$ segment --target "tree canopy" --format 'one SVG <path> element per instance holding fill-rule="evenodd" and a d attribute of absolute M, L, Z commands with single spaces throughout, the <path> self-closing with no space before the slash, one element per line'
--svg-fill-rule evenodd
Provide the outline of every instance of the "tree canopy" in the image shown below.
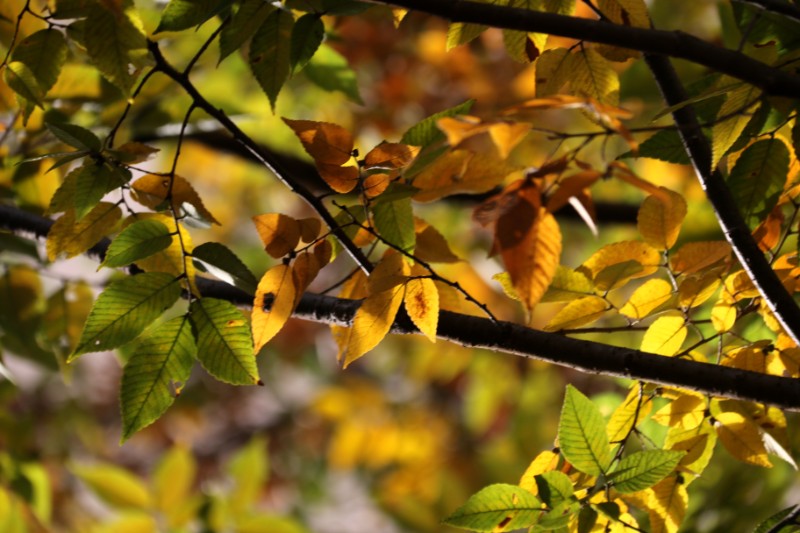
<path fill-rule="evenodd" d="M 793 428 L 800 403 L 800 259 L 800 162 L 800 4 L 795 0 L 733 0 L 714 3 L 629 0 L 9 0 L 0 7 L 0 270 L 0 531 L 493 531 L 800 531 Z"/>

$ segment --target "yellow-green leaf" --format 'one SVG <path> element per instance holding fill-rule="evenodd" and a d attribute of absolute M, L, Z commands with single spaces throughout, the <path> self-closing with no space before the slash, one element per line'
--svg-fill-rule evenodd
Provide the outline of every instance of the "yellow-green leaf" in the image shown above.
<path fill-rule="evenodd" d="M 751 85 L 742 84 L 732 90 L 728 91 L 725 101 L 720 108 L 717 114 L 717 121 L 713 126 L 711 131 L 712 145 L 712 169 L 716 168 L 720 160 L 733 145 L 742 133 L 752 117 L 752 109 L 758 102 L 761 90 Z"/>
<path fill-rule="evenodd" d="M 631 279 L 647 276 L 654 273 L 662 262 L 662 258 L 660 252 L 646 243 L 637 241 L 622 241 L 605 246 L 596 252 L 577 269 L 595 282 L 597 289 L 605 291 L 622 286 Z M 614 271 L 606 270 L 613 267 Z"/>
<path fill-rule="evenodd" d="M 128 96 L 135 80 L 135 75 L 147 54 L 147 45 L 143 28 L 132 2 L 126 6 L 118 8 L 118 12 L 113 12 L 102 3 L 89 10 L 84 26 L 84 41 L 90 58 L 104 76 Z"/>
<path fill-rule="evenodd" d="M 483 489 L 469 498 L 467 502 L 444 520 L 445 524 L 474 531 L 489 532 L 500 532 L 516 530 L 534 525 L 544 513 L 540 501 L 532 494 L 526 490 L 517 486 L 502 484 L 494 484 Z"/>
<path fill-rule="evenodd" d="M 599 476 L 607 471 L 612 459 L 611 451 L 606 431 L 606 424 L 596 405 L 573 386 L 568 384 L 562 409 L 558 432 L 558 440 L 561 451 L 568 461 L 579 471 L 595 476 Z"/>
<path fill-rule="evenodd" d="M 46 246 L 49 260 L 54 261 L 61 257 L 70 258 L 85 252 L 99 241 L 103 237 L 112 231 L 123 214 L 117 205 L 105 202 L 101 202 L 80 220 L 76 222 L 74 209 L 64 213 L 51 227 L 48 233 Z"/>
<path fill-rule="evenodd" d="M 144 483 L 137 477 L 126 470 L 110 464 L 98 464 L 94 465 L 74 465 L 70 469 L 74 474 L 90 487 L 94 493 L 111 506 L 122 509 L 131 508 L 146 510 L 151 504 L 151 497 Z"/>
<path fill-rule="evenodd" d="M 107 250 L 102 266 L 114 268 L 124 266 L 162 250 L 170 245 L 172 240 L 169 230 L 165 225 L 157 220 L 139 220 L 126 227 L 112 242 Z"/>
<path fill-rule="evenodd" d="M 645 419 L 652 409 L 652 401 L 650 397 L 645 394 L 642 394 L 639 386 L 635 384 L 631 388 L 625 400 L 617 407 L 609 420 L 607 427 L 607 433 L 610 443 L 614 445 L 621 443 L 629 434 L 633 428 Z"/>

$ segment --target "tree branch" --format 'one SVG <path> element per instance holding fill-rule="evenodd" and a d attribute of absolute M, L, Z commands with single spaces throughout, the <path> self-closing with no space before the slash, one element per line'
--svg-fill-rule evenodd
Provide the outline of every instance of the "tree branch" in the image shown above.
<path fill-rule="evenodd" d="M 500 28 L 547 34 L 628 48 L 646 53 L 663 55 L 687 60 L 741 80 L 760 88 L 769 94 L 794 98 L 800 93 L 800 76 L 786 72 L 756 60 L 740 52 L 714 45 L 681 31 L 668 31 L 614 24 L 609 22 L 464 0 L 371 0 L 375 3 L 393 5 L 442 17 L 451 21 L 472 23 Z"/>
<path fill-rule="evenodd" d="M 721 173 L 717 170 L 711 170 L 712 159 L 711 148 L 702 130 L 692 106 L 688 105 L 675 110 L 672 114 L 696 174 L 714 210 L 723 232 L 743 267 L 786 332 L 800 345 L 800 309 L 792 297 L 786 290 L 760 250 L 742 216 Z M 645 54 L 645 59 L 669 107 L 686 100 L 686 93 L 669 59 L 665 56 Z"/>
<path fill-rule="evenodd" d="M 514 323 L 442 311 L 439 316 L 438 331 L 439 338 L 467 347 L 479 348 L 542 360 L 584 372 L 615 376 L 690 389 L 709 395 L 770 404 L 786 409 L 800 409 L 800 380 L 769 375 L 677 358 L 672 358 L 531 329 Z M 351 325 L 355 313 L 361 304 L 361 300 L 348 300 L 309 293 L 305 293 L 294 313 L 295 317 L 314 322 L 347 326 Z M 52 224 L 50 220 L 14 207 L 0 204 L 0 227 L 17 232 L 28 232 L 44 238 Z M 228 284 L 198 277 L 197 284 L 203 296 L 221 298 L 242 306 L 251 306 L 252 296 Z M 407 317 L 400 317 L 395 322 L 391 331 L 396 334 L 420 334 L 418 330 Z M 93 254 L 102 257 L 109 242 L 106 238 L 92 249 Z"/>

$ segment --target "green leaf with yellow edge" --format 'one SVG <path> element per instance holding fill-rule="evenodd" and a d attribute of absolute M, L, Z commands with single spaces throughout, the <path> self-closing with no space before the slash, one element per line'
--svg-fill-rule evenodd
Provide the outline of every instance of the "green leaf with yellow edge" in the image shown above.
<path fill-rule="evenodd" d="M 561 414 L 558 431 L 558 440 L 561 451 L 566 459 L 578 470 L 587 474 L 598 476 L 606 472 L 611 464 L 612 456 L 606 430 L 606 424 L 596 405 L 573 386 L 568 384 Z"/>
<path fill-rule="evenodd" d="M 345 368 L 379 344 L 390 330 L 404 297 L 405 288 L 402 284 L 386 290 L 372 294 L 365 298 L 355 314 L 347 343 L 342 355 L 343 364 Z"/>
<path fill-rule="evenodd" d="M 77 347 L 69 357 L 68 362 L 75 360 L 80 354 L 106 350 L 118 347 L 138 337 L 144 329 L 177 301 L 181 291 L 180 283 L 174 275 L 163 273 L 143 273 L 112 282 L 101 292 L 91 310 Z"/>
<path fill-rule="evenodd" d="M 258 501 L 262 489 L 268 481 L 269 471 L 268 441 L 263 437 L 254 437 L 231 458 L 225 468 L 232 479 L 234 486 L 229 495 L 231 510 L 235 513 L 248 513 Z"/>
<path fill-rule="evenodd" d="M 439 119 L 468 113 L 476 101 L 471 99 L 450 108 L 429 116 L 407 130 L 403 135 L 400 142 L 408 145 L 424 147 L 429 145 L 437 141 L 444 139 L 444 134 L 438 129 L 437 124 Z"/>
<path fill-rule="evenodd" d="M 349 65 L 345 57 L 328 45 L 322 44 L 312 58 L 306 65 L 303 71 L 307 78 L 318 86 L 327 91 L 339 91 L 343 93 L 354 103 L 363 104 L 358 87 L 356 73 Z"/>
<path fill-rule="evenodd" d="M 752 116 L 751 110 L 758 102 L 762 90 L 750 85 L 742 84 L 727 92 L 725 101 L 720 108 L 717 114 L 717 121 L 713 126 L 711 131 L 712 145 L 712 169 L 716 168 L 720 160 L 733 145 L 745 129 Z"/>
<path fill-rule="evenodd" d="M 587 296 L 571 301 L 555 315 L 545 327 L 544 331 L 558 331 L 564 329 L 574 329 L 598 320 L 604 313 L 610 309 L 609 303 L 599 296 L 592 295 Z"/>
<path fill-rule="evenodd" d="M 427 338 L 432 342 L 436 342 L 436 335 L 438 322 L 439 308 L 439 299 L 438 290 L 433 280 L 429 278 L 420 277 L 409 280 L 406 285 L 406 292 L 404 297 L 405 309 L 412 321 Z"/>
<path fill-rule="evenodd" d="M 493 484 L 483 489 L 469 498 L 466 503 L 445 519 L 442 523 L 455 527 L 484 532 L 495 532 L 510 531 L 531 526 L 537 522 L 544 512 L 540 501 L 532 494 L 526 490 L 516 486 L 504 484 Z"/>
<path fill-rule="evenodd" d="M 685 199 L 680 194 L 661 187 L 658 194 L 651 195 L 646 198 L 638 210 L 637 224 L 640 233 L 648 244 L 659 250 L 668 250 L 675 244 L 685 217 L 687 213 L 687 205 Z"/>
<path fill-rule="evenodd" d="M 22 63 L 27 69 L 24 76 L 20 76 L 30 94 L 27 95 L 17 90 L 12 83 L 16 83 L 13 74 L 19 74 L 20 69 L 9 66 L 13 72 L 6 79 L 8 85 L 24 98 L 39 104 L 56 82 L 67 57 L 68 49 L 63 33 L 53 28 L 38 31 L 26 37 L 16 44 L 9 59 L 13 63 Z M 29 73 L 33 80 L 27 77 Z"/>
<path fill-rule="evenodd" d="M 125 228 L 111 243 L 106 253 L 102 266 L 114 268 L 124 266 L 151 255 L 168 247 L 172 241 L 172 237 L 167 226 L 157 220 L 146 220 L 135 221 Z"/>
<path fill-rule="evenodd" d="M 768 468 L 773 466 L 768 457 L 760 427 L 750 419 L 739 413 L 731 411 L 719 413 L 714 416 L 716 433 L 726 450 L 735 458 L 749 464 Z"/>
<path fill-rule="evenodd" d="M 633 493 L 651 487 L 660 481 L 673 471 L 686 452 L 660 449 L 658 450 L 647 450 L 633 453 L 622 458 L 614 470 L 609 476 L 615 489 L 619 492 L 625 494 Z"/>
<path fill-rule="evenodd" d="M 641 343 L 640 349 L 645 352 L 668 356 L 676 355 L 680 350 L 687 335 L 687 330 L 684 316 L 674 315 L 666 315 L 658 318 L 650 325 L 645 333 Z"/>
<path fill-rule="evenodd" d="M 383 239 L 394 246 L 407 253 L 413 253 L 416 240 L 413 212 L 410 197 L 387 202 L 377 202 L 373 207 L 374 224 L 376 229 Z"/>
<path fill-rule="evenodd" d="M 292 72 L 298 72 L 305 66 L 315 53 L 323 42 L 325 31 L 324 25 L 319 14 L 313 13 L 309 13 L 298 18 L 292 30 L 290 53 L 290 63 Z"/>
<path fill-rule="evenodd" d="M 652 279 L 637 288 L 620 310 L 620 313 L 636 320 L 640 320 L 648 316 L 654 311 L 670 300 L 673 294 L 673 287 L 668 281 L 661 279 Z"/>
<path fill-rule="evenodd" d="M 85 252 L 98 242 L 106 235 L 114 229 L 122 214 L 121 210 L 117 205 L 105 202 L 101 202 L 79 221 L 75 220 L 74 210 L 66 211 L 51 227 L 48 233 L 46 245 L 48 257 L 52 262 L 61 257 L 70 258 Z"/>
<path fill-rule="evenodd" d="M 169 408 L 189 377 L 197 352 L 188 317 L 184 315 L 170 320 L 160 325 L 141 339 L 124 368 L 120 394 L 120 401 L 123 421 L 122 442 L 130 438 L 133 434 L 157 420 Z"/>
<path fill-rule="evenodd" d="M 143 481 L 128 471 L 114 465 L 102 464 L 87 465 L 75 464 L 70 467 L 70 471 L 82 481 L 98 496 L 105 502 L 116 509 L 139 509 L 144 510 L 149 508 L 152 502 L 149 492 Z"/>
<path fill-rule="evenodd" d="M 107 8 L 105 4 L 101 4 L 89 10 L 83 26 L 83 39 L 90 59 L 105 77 L 122 91 L 124 95 L 128 96 L 135 80 L 135 72 L 148 55 L 145 33 L 132 2 L 121 7 Z M 113 8 L 119 12 L 112 12 Z"/>
<path fill-rule="evenodd" d="M 728 185 L 736 203 L 739 207 L 746 222 L 753 228 L 775 207 L 786 182 L 789 170 L 790 154 L 787 145 L 779 138 L 760 140 L 746 148 L 737 161 L 727 180 Z"/>
<path fill-rule="evenodd" d="M 206 242 L 194 248 L 191 253 L 193 261 L 200 264 L 204 270 L 218 278 L 245 291 L 249 294 L 254 295 L 258 281 L 246 265 L 228 247 L 216 242 Z"/>
<path fill-rule="evenodd" d="M 251 317 L 255 353 L 258 354 L 263 346 L 279 332 L 293 312 L 296 298 L 296 289 L 293 277 L 292 267 L 285 264 L 280 264 L 267 271 L 261 279 L 256 290 Z"/>
<path fill-rule="evenodd" d="M 155 468 L 152 479 L 152 492 L 155 508 L 166 515 L 169 527 L 174 528 L 184 527 L 194 516 L 186 512 L 193 509 L 194 500 L 197 504 L 201 503 L 195 497 L 193 489 L 198 470 L 197 463 L 191 451 L 182 445 L 178 444 L 169 449 L 159 460 Z"/>
<path fill-rule="evenodd" d="M 275 8 L 272 4 L 259 0 L 244 0 L 229 22 L 222 28 L 219 41 L 220 51 L 219 63 L 244 44 L 257 30 Z"/>
<path fill-rule="evenodd" d="M 190 316 L 198 347 L 197 357 L 201 364 L 211 375 L 224 382 L 237 385 L 251 385 L 260 383 L 259 373 L 256 364 L 249 324 L 242 312 L 229 302 L 213 298 L 204 297 L 193 301 L 190 307 Z"/>
<path fill-rule="evenodd" d="M 248 60 L 252 73 L 265 93 L 268 97 L 273 110 L 279 93 L 290 73 L 290 53 L 292 29 L 294 25 L 294 19 L 290 12 L 282 9 L 276 9 L 269 14 L 262 25 L 258 29 L 251 42 Z"/>
<path fill-rule="evenodd" d="M 638 384 L 634 384 L 631 388 L 625 400 L 615 409 L 610 418 L 606 428 L 609 441 L 613 445 L 619 444 L 629 435 L 633 428 L 643 421 L 651 411 L 652 407 L 652 400 L 649 396 L 645 395 Z"/>
<path fill-rule="evenodd" d="M 158 33 L 164 31 L 179 31 L 191 28 L 200 25 L 221 12 L 232 4 L 232 0 L 170 0 L 163 12 L 157 28 L 153 33 Z"/>

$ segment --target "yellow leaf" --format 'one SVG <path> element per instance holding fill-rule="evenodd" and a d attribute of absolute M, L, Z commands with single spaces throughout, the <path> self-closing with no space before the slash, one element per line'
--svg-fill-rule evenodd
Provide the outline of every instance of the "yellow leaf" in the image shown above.
<path fill-rule="evenodd" d="M 733 145 L 739 137 L 752 117 L 751 109 L 759 102 L 760 90 L 752 85 L 742 84 L 727 93 L 727 97 L 716 116 L 719 121 L 715 123 L 711 130 L 712 144 L 712 169 L 716 168 L 720 160 Z"/>
<path fill-rule="evenodd" d="M 571 329 L 579 327 L 597 320 L 601 316 L 610 308 L 607 302 L 602 297 L 591 295 L 570 302 L 555 315 L 545 327 L 545 331 L 558 331 L 564 329 Z"/>
<path fill-rule="evenodd" d="M 422 219 L 415 217 L 416 247 L 415 245 L 414 254 L 419 260 L 430 263 L 451 263 L 460 261 L 459 257 L 454 254 L 450 248 L 448 243 L 439 231 Z"/>
<path fill-rule="evenodd" d="M 499 153 L 501 158 L 507 158 L 513 148 L 517 146 L 527 134 L 531 128 L 530 124 L 520 123 L 512 123 L 500 122 L 490 126 L 489 131 L 490 138 L 496 147 Z"/>
<path fill-rule="evenodd" d="M 769 341 L 760 341 L 750 345 L 732 350 L 726 353 L 722 361 L 722 365 L 760 373 L 766 373 L 767 365 L 767 353 L 773 349 Z"/>
<path fill-rule="evenodd" d="M 616 24 L 645 28 L 649 28 L 651 24 L 647 8 L 643 0 L 598 0 L 598 8 L 608 20 Z M 597 45 L 598 51 L 605 57 L 613 61 L 624 61 L 630 58 L 636 58 L 640 55 L 638 51 L 621 47 L 608 45 Z"/>
<path fill-rule="evenodd" d="M 185 178 L 176 175 L 173 180 L 166 176 L 148 174 L 136 180 L 131 186 L 134 199 L 141 204 L 154 210 L 166 200 L 167 196 L 171 194 L 171 204 L 174 211 L 179 214 L 192 214 L 196 212 L 204 219 L 215 224 L 220 224 L 206 208 L 197 192 Z M 188 209 L 185 204 L 191 205 Z"/>
<path fill-rule="evenodd" d="M 679 352 L 682 345 L 687 335 L 687 330 L 684 317 L 680 316 L 662 316 L 655 320 L 646 331 L 641 344 L 641 350 L 645 352 L 658 354 L 668 356 L 672 356 Z"/>
<path fill-rule="evenodd" d="M 634 384 L 631 388 L 625 400 L 616 408 L 608 422 L 606 429 L 610 444 L 614 445 L 620 443 L 627 437 L 634 427 L 644 420 L 652 409 L 652 400 L 648 395 L 644 394 L 640 397 L 640 388 L 638 384 Z"/>
<path fill-rule="evenodd" d="M 752 465 L 772 468 L 772 464 L 768 458 L 760 428 L 754 422 L 737 412 L 723 412 L 715 416 L 716 422 L 715 428 L 720 441 L 732 456 L 739 460 Z"/>
<path fill-rule="evenodd" d="M 392 13 L 393 21 L 396 28 L 398 28 L 400 24 L 408 13 L 408 10 L 403 8 L 393 8 Z"/>
<path fill-rule="evenodd" d="M 688 243 L 684 245 L 675 253 L 670 256 L 670 266 L 674 274 L 691 274 L 696 273 L 720 261 L 730 262 L 731 254 L 731 246 L 725 241 L 705 241 L 699 242 Z"/>
<path fill-rule="evenodd" d="M 594 286 L 584 272 L 573 270 L 563 266 L 559 265 L 549 288 L 540 301 L 545 302 L 568 301 L 583 297 L 594 293 Z"/>
<path fill-rule="evenodd" d="M 700 425 L 705 417 L 705 412 L 707 408 L 707 402 L 704 398 L 692 395 L 680 395 L 680 396 L 656 412 L 652 417 L 653 420 L 665 426 L 677 426 L 686 429 L 692 429 Z"/>
<path fill-rule="evenodd" d="M 434 282 L 429 278 L 418 278 L 414 279 L 410 279 L 406 285 L 406 291 L 404 299 L 405 308 L 412 321 L 431 342 L 436 342 L 436 333 L 438 321 L 439 309 L 439 300 L 438 291 Z"/>
<path fill-rule="evenodd" d="M 705 274 L 685 277 L 680 283 L 678 291 L 679 299 L 679 305 L 682 307 L 694 308 L 706 302 L 714 294 L 721 284 L 721 280 L 718 272 L 709 272 Z"/>
<path fill-rule="evenodd" d="M 576 270 L 586 273 L 590 279 L 595 281 L 598 289 L 603 291 L 622 286 L 631 279 L 652 275 L 662 263 L 661 253 L 644 242 L 634 241 L 622 241 L 605 246 L 596 252 Z M 622 270 L 618 275 L 610 276 L 605 274 L 602 278 L 598 277 L 605 269 L 608 274 L 608 267 L 618 267 Z M 641 268 L 630 268 L 637 266 Z"/>
<path fill-rule="evenodd" d="M 343 284 L 338 297 L 344 299 L 351 299 L 355 300 L 365 298 L 368 294 L 367 290 L 368 280 L 364 272 L 359 269 L 351 276 Z M 337 357 L 337 361 L 341 361 L 345 350 L 347 347 L 353 328 L 340 326 L 332 325 L 330 330 L 338 348 Z"/>
<path fill-rule="evenodd" d="M 574 94 L 592 98 L 603 104 L 615 106 L 619 104 L 619 80 L 618 75 L 609 62 L 594 49 L 586 47 L 581 47 L 576 51 L 570 54 L 566 66 L 570 71 L 568 81 Z"/>
<path fill-rule="evenodd" d="M 728 331 L 734 326 L 737 316 L 737 309 L 724 298 L 720 298 L 711 310 L 711 317 L 712 324 L 716 331 L 721 333 Z"/>
<path fill-rule="evenodd" d="M 659 250 L 668 250 L 675 244 L 682 224 L 687 212 L 687 205 L 685 199 L 679 194 L 662 187 L 663 195 L 651 195 L 646 198 L 639 209 L 637 220 L 639 232 L 647 243 Z"/>
<path fill-rule="evenodd" d="M 625 304 L 620 310 L 621 313 L 633 319 L 640 320 L 648 316 L 672 297 L 673 291 L 672 285 L 667 281 L 660 279 L 652 279 L 637 288 Z"/>
<path fill-rule="evenodd" d="M 301 235 L 301 230 L 299 222 L 291 217 L 278 213 L 271 213 L 269 214 L 257 215 L 251 218 L 255 224 L 258 234 L 265 246 L 265 249 L 269 255 L 275 258 L 280 258 L 288 254 L 295 249 L 299 242 Z"/>
<path fill-rule="evenodd" d="M 501 254 L 517 294 L 529 313 L 543 296 L 554 276 L 559 263 L 562 246 L 560 228 L 553 215 L 542 208 L 538 189 L 534 186 L 524 186 L 513 192 L 517 197 L 516 202 L 498 218 L 495 229 L 495 240 L 493 249 Z"/>
<path fill-rule="evenodd" d="M 676 533 L 684 520 L 688 505 L 688 495 L 686 487 L 678 476 L 669 476 L 647 490 L 648 494 L 648 506 L 647 510 L 649 515 L 652 533 Z"/>
<path fill-rule="evenodd" d="M 297 225 L 298 223 L 301 238 L 304 243 L 311 243 L 318 237 L 321 230 L 321 223 L 319 219 L 315 217 L 306 218 L 297 220 Z"/>
<path fill-rule="evenodd" d="M 529 465 L 519 481 L 519 486 L 534 494 L 538 494 L 538 487 L 535 480 L 535 476 L 548 472 L 557 470 L 560 458 L 558 454 L 552 451 L 547 450 L 538 454 Z"/>
<path fill-rule="evenodd" d="M 767 373 L 774 375 L 789 377 L 796 377 L 800 376 L 800 348 L 794 347 L 773 350 L 767 357 Z"/>
<path fill-rule="evenodd" d="M 255 354 L 258 354 L 263 346 L 277 334 L 287 321 L 294 309 L 296 291 L 293 277 L 292 268 L 287 265 L 282 264 L 274 267 L 265 273 L 258 285 L 255 296 L 252 311 L 252 328 Z M 264 305 L 269 306 L 269 310 L 264 309 Z"/>
<path fill-rule="evenodd" d="M 112 232 L 122 215 L 120 208 L 114 204 L 106 202 L 101 202 L 80 220 L 76 223 L 74 210 L 67 211 L 52 225 L 48 233 L 46 245 L 48 259 L 54 261 L 62 256 L 66 258 L 71 258 L 86 251 L 99 241 L 103 237 Z"/>
<path fill-rule="evenodd" d="M 731 274 L 725 279 L 724 284 L 723 295 L 728 299 L 735 302 L 745 299 L 754 298 L 760 296 L 758 289 L 756 288 L 747 272 L 742 269 Z"/>
<path fill-rule="evenodd" d="M 570 64 L 572 55 L 567 48 L 554 48 L 545 51 L 538 57 L 536 64 L 536 77 L 535 81 L 536 93 L 537 98 L 547 97 L 560 93 L 564 85 L 569 81 L 570 73 Z"/>
<path fill-rule="evenodd" d="M 351 334 L 343 355 L 343 367 L 345 368 L 379 344 L 389 331 L 391 327 L 399 308 L 403 301 L 405 288 L 402 284 L 387 290 L 371 294 L 364 300 L 354 316 Z"/>
<path fill-rule="evenodd" d="M 681 471 L 693 475 L 684 477 L 686 486 L 703 472 L 710 462 L 717 440 L 717 435 L 710 422 L 707 413 L 699 426 L 689 429 L 680 426 L 670 426 L 664 442 L 664 449 L 685 451 L 686 455 L 681 459 L 679 466 Z"/>
<path fill-rule="evenodd" d="M 412 162 L 419 152 L 420 148 L 404 144 L 383 142 L 368 152 L 364 158 L 365 167 L 368 169 L 372 168 L 399 169 L 407 166 Z"/>
<path fill-rule="evenodd" d="M 153 492 L 155 507 L 167 516 L 171 527 L 181 527 L 190 518 L 183 512 L 190 501 L 192 494 L 192 487 L 196 477 L 197 465 L 193 455 L 185 447 L 178 445 L 169 450 L 159 461 L 153 476 Z"/>
<path fill-rule="evenodd" d="M 368 283 L 368 294 L 372 295 L 381 292 L 391 289 L 398 285 L 405 283 L 410 272 L 410 268 L 404 257 L 395 250 L 389 249 L 384 255 L 370 275 Z"/>

